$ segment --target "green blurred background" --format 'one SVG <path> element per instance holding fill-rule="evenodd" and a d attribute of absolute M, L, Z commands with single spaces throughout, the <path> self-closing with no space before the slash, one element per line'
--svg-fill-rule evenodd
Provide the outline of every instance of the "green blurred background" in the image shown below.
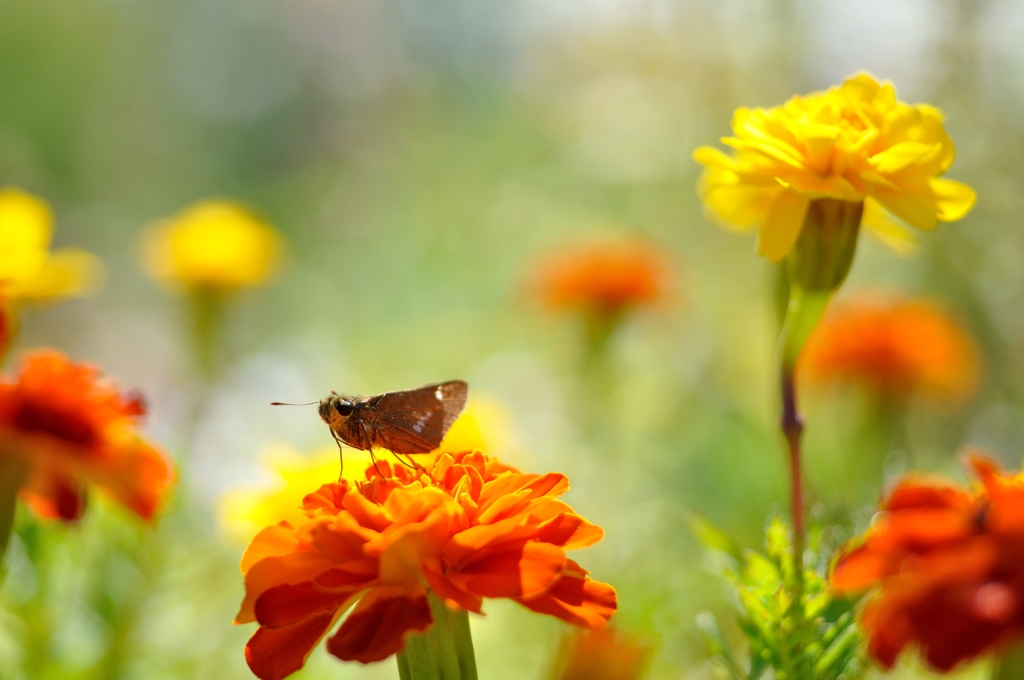
<path fill-rule="evenodd" d="M 894 291 L 937 298 L 956 311 L 984 349 L 987 373 L 979 396 L 955 410 L 911 404 L 895 451 L 860 394 L 814 394 L 805 399 L 810 487 L 822 513 L 852 528 L 869 520 L 882 474 L 914 464 L 959 476 L 955 452 L 965 443 L 980 445 L 1016 468 L 1024 439 L 1024 232 L 1021 228 L 1024 172 L 1024 7 L 1007 0 L 896 1 L 532 0 L 274 0 L 4 0 L 0 5 L 0 185 L 17 185 L 51 200 L 58 217 L 57 245 L 79 245 L 99 254 L 109 267 L 107 284 L 100 296 L 27 313 L 19 349 L 48 344 L 100 364 L 123 385 L 140 387 L 150 402 L 149 431 L 179 459 L 183 474 L 175 507 L 154 531 L 99 503 L 72 529 L 20 519 L 0 610 L 0 678 L 247 678 L 241 647 L 253 628 L 229 626 L 243 589 L 236 565 L 242 548 L 223 539 L 213 507 L 224 490 L 264 481 L 259 452 L 281 440 L 309 450 L 331 442 L 313 409 L 270 409 L 269 400 L 308 401 L 331 391 L 375 393 L 458 376 L 508 409 L 512 435 L 502 457 L 530 471 L 565 471 L 574 486 L 566 500 L 608 535 L 576 559 L 620 592 L 619 625 L 658 645 L 651 678 L 709 679 L 716 677 L 693 617 L 704 608 L 730 620 L 729 593 L 686 528 L 688 512 L 700 513 L 746 546 L 758 547 L 765 521 L 787 498 L 771 368 L 777 325 L 772 301 L 773 269 L 753 254 L 753 239 L 714 228 L 702 218 L 691 151 L 726 134 L 736 105 L 777 105 L 793 94 L 827 87 L 861 68 L 894 82 L 902 99 L 942 107 L 959 154 L 950 176 L 975 186 L 980 203 L 967 219 L 922 236 L 918 254 L 906 260 L 865 237 L 845 291 Z M 136 232 L 143 225 L 206 197 L 233 197 L 253 205 L 288 237 L 293 254 L 275 285 L 242 296 L 227 318 L 224 363 L 216 381 L 199 390 L 187 343 L 186 306 L 147 279 L 137 264 Z M 590 235 L 637 235 L 657 244 L 677 263 L 670 302 L 631 318 L 615 333 L 600 376 L 584 375 L 579 320 L 546 313 L 528 295 L 526 283 L 535 260 Z M 540 678 L 562 624 L 498 600 L 472 623 L 482 679 Z M 313 654 L 302 678 L 395 678 L 394 660 L 367 667 L 338 662 L 321 649 Z"/>

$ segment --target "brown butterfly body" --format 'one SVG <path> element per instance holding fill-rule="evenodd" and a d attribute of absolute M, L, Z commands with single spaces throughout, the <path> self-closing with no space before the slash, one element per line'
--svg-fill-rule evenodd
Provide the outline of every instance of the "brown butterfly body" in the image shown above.
<path fill-rule="evenodd" d="M 337 441 L 361 450 L 385 449 L 396 454 L 414 454 L 431 452 L 438 447 L 452 424 L 464 408 L 468 392 L 468 384 L 460 379 L 446 382 L 426 385 L 415 389 L 392 392 L 366 397 L 347 396 L 334 393 L 319 402 L 319 415 L 326 422 Z"/>

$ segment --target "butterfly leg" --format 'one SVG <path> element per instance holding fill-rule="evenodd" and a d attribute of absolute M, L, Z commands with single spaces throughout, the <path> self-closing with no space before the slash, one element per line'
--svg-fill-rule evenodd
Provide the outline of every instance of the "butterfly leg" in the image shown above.
<path fill-rule="evenodd" d="M 341 481 L 343 477 L 343 446 L 342 442 L 332 429 L 331 433 L 338 446 L 339 450 L 339 476 L 338 480 Z"/>
<path fill-rule="evenodd" d="M 391 451 L 390 453 L 394 456 L 395 459 L 403 465 L 412 469 L 418 469 L 418 466 L 411 464 L 402 458 L 400 454 Z"/>
<path fill-rule="evenodd" d="M 379 469 L 377 465 L 377 461 L 372 448 L 368 449 L 371 459 L 374 468 L 381 479 L 384 479 L 384 476 Z"/>

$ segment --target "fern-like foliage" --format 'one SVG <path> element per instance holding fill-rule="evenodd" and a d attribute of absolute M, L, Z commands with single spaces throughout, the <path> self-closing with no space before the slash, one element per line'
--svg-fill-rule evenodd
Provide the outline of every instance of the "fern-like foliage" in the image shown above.
<path fill-rule="evenodd" d="M 812 530 L 804 556 L 803 581 L 798 583 L 794 567 L 789 526 L 778 516 L 770 522 L 766 533 L 764 552 L 734 550 L 726 536 L 703 520 L 690 521 L 695 533 L 716 558 L 715 564 L 734 589 L 739 613 L 739 625 L 749 644 L 746 654 L 740 654 L 730 646 L 711 613 L 701 613 L 698 623 L 720 665 L 731 680 L 759 680 L 772 668 L 774 680 L 854 680 L 863 676 L 862 639 L 854 618 L 855 600 L 834 597 L 827 589 L 826 578 L 829 555 L 820 548 L 821 527 Z"/>

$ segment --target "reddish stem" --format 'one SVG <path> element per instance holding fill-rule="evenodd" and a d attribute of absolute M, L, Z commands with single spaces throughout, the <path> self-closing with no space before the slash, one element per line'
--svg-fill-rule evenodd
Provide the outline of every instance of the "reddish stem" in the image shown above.
<path fill-rule="evenodd" d="M 781 380 L 783 403 L 781 426 L 789 446 L 790 460 L 791 506 L 793 529 L 793 555 L 796 591 L 795 600 L 799 603 L 803 578 L 803 556 L 805 536 L 802 479 L 802 465 L 800 443 L 803 430 L 803 423 L 797 410 L 795 381 L 792 370 L 784 369 Z"/>

